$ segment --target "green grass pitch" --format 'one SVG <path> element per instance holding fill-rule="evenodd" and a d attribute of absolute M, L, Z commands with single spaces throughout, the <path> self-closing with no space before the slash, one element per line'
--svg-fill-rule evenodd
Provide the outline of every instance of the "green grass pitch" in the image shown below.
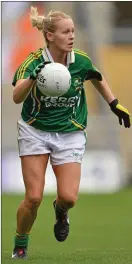
<path fill-rule="evenodd" d="M 85 263 L 90 264 L 132 264 L 132 189 L 128 188 L 117 193 L 104 195 L 94 195 L 80 194 L 79 199 L 75 207 L 69 212 L 71 225 L 70 228 L 70 234 L 67 240 L 62 243 L 56 241 L 53 234 L 54 214 L 52 203 L 54 196 L 49 194 L 45 196 L 38 212 L 38 216 L 31 233 L 30 237 L 28 254 L 28 258 L 27 260 L 12 260 L 11 257 L 14 235 L 16 224 L 16 209 L 22 199 L 22 196 L 16 195 L 9 195 L 3 194 L 2 197 L 2 264 L 21 263 L 23 261 L 27 264 L 75 264 L 81 264 Z"/>

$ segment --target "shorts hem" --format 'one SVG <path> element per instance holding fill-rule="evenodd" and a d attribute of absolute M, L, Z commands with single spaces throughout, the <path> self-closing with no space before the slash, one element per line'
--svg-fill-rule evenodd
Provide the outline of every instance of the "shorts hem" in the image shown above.
<path fill-rule="evenodd" d="M 29 156 L 38 155 L 50 154 L 50 152 L 39 152 L 41 153 L 37 152 L 35 153 L 21 153 L 20 152 L 19 157 L 25 156 Z"/>
<path fill-rule="evenodd" d="M 68 163 L 74 163 L 72 162 L 76 163 L 80 163 L 81 165 L 82 161 L 83 160 L 79 161 L 81 160 L 67 160 L 63 161 L 58 162 L 60 161 L 57 162 L 54 162 L 50 161 L 50 164 L 53 165 L 62 165 Z"/>

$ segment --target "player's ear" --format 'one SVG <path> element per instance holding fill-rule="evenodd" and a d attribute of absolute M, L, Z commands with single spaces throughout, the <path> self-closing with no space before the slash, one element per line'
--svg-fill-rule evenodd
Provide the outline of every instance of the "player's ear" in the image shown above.
<path fill-rule="evenodd" d="M 53 34 L 52 32 L 47 32 L 46 36 L 47 36 L 48 41 L 53 42 L 54 39 Z"/>

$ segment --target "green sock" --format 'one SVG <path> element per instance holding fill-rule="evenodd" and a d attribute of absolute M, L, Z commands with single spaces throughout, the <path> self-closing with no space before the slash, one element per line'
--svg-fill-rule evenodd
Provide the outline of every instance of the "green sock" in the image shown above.
<path fill-rule="evenodd" d="M 22 248 L 27 248 L 28 246 L 29 234 L 22 234 L 16 233 L 14 240 L 15 246 L 15 247 Z"/>

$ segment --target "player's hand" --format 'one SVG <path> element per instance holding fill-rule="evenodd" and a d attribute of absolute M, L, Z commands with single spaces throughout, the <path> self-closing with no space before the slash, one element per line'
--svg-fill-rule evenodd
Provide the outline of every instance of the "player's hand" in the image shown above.
<path fill-rule="evenodd" d="M 117 99 L 115 99 L 109 104 L 112 111 L 113 112 L 118 116 L 119 120 L 119 124 L 122 125 L 122 121 L 124 122 L 124 126 L 127 128 L 129 128 L 131 125 L 131 119 L 130 114 L 126 108 L 119 104 Z"/>
<path fill-rule="evenodd" d="M 40 63 L 32 72 L 30 75 L 30 79 L 35 80 L 36 80 L 37 77 L 39 72 L 40 72 L 42 68 L 44 68 L 46 64 L 50 63 L 52 62 L 43 62 L 45 63 Z"/>

